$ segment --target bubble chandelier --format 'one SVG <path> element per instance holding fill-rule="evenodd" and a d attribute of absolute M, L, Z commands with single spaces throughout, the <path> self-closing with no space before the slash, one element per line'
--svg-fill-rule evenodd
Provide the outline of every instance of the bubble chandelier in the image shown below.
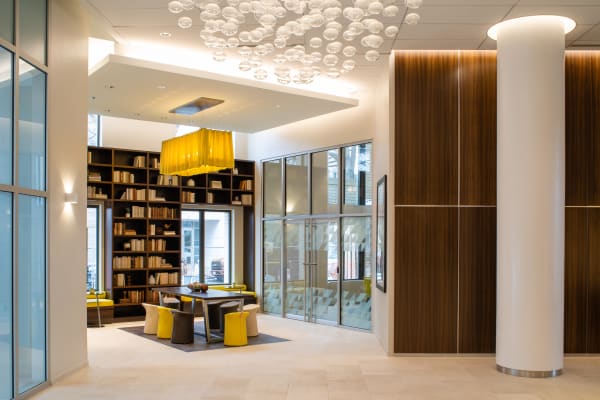
<path fill-rule="evenodd" d="M 368 62 L 376 62 L 380 56 L 379 48 L 384 44 L 384 37 L 394 40 L 400 28 L 391 22 L 394 17 L 400 16 L 405 24 L 412 25 L 418 23 L 420 16 L 414 11 L 421 6 L 423 0 L 205 0 L 173 0 L 168 3 L 168 11 L 178 15 L 178 26 L 183 29 L 190 29 L 195 22 L 188 14 L 198 15 L 202 25 L 200 37 L 206 47 L 211 48 L 214 61 L 222 62 L 233 56 L 239 61 L 238 70 L 252 74 L 256 80 L 266 80 L 272 73 L 280 84 L 308 84 L 322 74 L 334 79 L 355 69 L 357 63 L 356 58 L 361 54 Z M 292 45 L 299 37 L 303 37 L 305 45 Z"/>

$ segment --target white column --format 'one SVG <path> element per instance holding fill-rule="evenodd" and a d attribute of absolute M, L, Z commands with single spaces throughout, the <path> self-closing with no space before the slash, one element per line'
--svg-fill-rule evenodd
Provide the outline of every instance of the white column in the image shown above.
<path fill-rule="evenodd" d="M 497 141 L 497 319 L 496 360 L 498 370 L 509 374 L 532 377 L 554 376 L 560 374 L 563 367 L 564 258 L 565 151 L 564 58 L 565 26 L 563 17 L 542 16 L 520 18 L 503 22 L 492 29 L 497 29 L 497 97 L 498 124 Z"/>

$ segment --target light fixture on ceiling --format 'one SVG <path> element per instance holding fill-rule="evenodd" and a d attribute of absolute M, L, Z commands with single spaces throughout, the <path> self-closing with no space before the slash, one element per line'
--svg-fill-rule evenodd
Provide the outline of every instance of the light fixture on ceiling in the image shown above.
<path fill-rule="evenodd" d="M 168 10 L 176 15 L 198 9 L 202 28 L 200 36 L 206 46 L 213 49 L 213 60 L 220 62 L 237 53 L 240 71 L 252 73 L 256 80 L 266 80 L 272 73 L 280 84 L 309 84 L 322 73 L 331 78 L 337 78 L 342 74 L 353 70 L 361 53 L 368 62 L 377 62 L 385 38 L 394 39 L 400 28 L 392 22 L 400 20 L 409 25 L 418 23 L 420 16 L 413 11 L 421 6 L 423 0 L 354 0 L 352 5 L 345 6 L 339 0 L 175 0 L 168 3 Z M 183 29 L 191 28 L 194 22 L 190 15 L 181 15 L 178 20 L 178 26 Z M 291 46 L 299 38 L 303 38 L 304 45 Z"/>
<path fill-rule="evenodd" d="M 212 172 L 234 167 L 234 161 L 232 135 L 231 131 L 222 131 L 202 128 L 194 132 L 181 136 L 166 140 L 162 142 L 160 170 L 161 174 L 188 176 Z"/>
<path fill-rule="evenodd" d="M 223 103 L 225 101 L 221 99 L 216 99 L 204 97 L 201 97 L 194 100 L 170 110 L 169 109 L 169 113 L 173 113 L 183 115 L 193 115 L 199 112 L 216 106 Z"/>

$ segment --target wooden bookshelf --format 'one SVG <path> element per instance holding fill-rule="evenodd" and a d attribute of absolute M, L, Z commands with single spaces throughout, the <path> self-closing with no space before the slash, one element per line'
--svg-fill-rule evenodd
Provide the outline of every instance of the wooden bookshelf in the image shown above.
<path fill-rule="evenodd" d="M 88 151 L 88 200 L 103 201 L 105 206 L 105 286 L 115 303 L 115 318 L 143 315 L 142 302 L 157 303 L 158 299 L 151 289 L 157 286 L 179 286 L 181 281 L 181 210 L 187 205 L 230 205 L 243 207 L 245 237 L 244 242 L 244 274 L 249 279 L 253 279 L 254 257 L 254 161 L 236 160 L 234 168 L 212 173 L 186 177 L 161 175 L 159 171 L 160 153 L 143 151 L 89 146 Z"/>

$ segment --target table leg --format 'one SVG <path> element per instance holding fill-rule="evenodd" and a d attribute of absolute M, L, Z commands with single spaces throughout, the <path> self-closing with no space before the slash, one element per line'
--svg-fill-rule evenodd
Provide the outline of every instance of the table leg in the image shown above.
<path fill-rule="evenodd" d="M 204 318 L 205 332 L 206 338 L 206 342 L 209 343 L 211 342 L 211 333 L 209 323 L 209 319 L 208 302 L 202 300 Z"/>

